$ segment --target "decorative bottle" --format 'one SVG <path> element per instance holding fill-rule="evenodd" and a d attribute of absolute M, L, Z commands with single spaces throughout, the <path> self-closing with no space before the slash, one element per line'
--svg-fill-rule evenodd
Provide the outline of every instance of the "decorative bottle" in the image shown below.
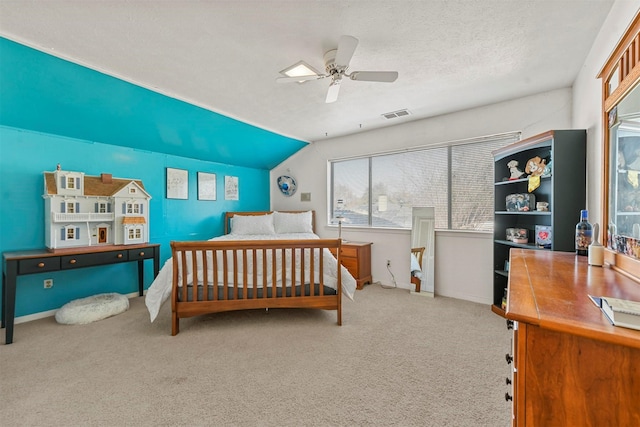
<path fill-rule="evenodd" d="M 588 221 L 588 210 L 581 210 L 580 215 L 580 222 L 578 222 L 575 228 L 575 247 L 577 255 L 588 256 L 588 248 L 592 241 L 592 225 Z"/>
<path fill-rule="evenodd" d="M 591 245 L 589 246 L 588 257 L 588 261 L 589 265 L 596 266 L 602 266 L 604 263 L 604 247 L 600 244 L 598 240 L 599 236 L 599 225 L 597 222 L 593 224 L 593 237 Z"/>

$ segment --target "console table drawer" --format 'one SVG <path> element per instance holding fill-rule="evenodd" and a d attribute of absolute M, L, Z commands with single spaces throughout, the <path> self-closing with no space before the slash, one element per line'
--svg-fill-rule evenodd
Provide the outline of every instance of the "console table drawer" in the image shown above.
<path fill-rule="evenodd" d="M 34 258 L 30 259 L 20 260 L 18 264 L 18 274 L 22 275 L 25 274 L 30 274 L 44 272 L 55 271 L 60 270 L 60 262 L 59 258 L 53 257 L 45 257 L 43 258 Z"/>
<path fill-rule="evenodd" d="M 93 253 L 62 256 L 61 258 L 61 269 L 69 269 L 93 266 L 108 264 L 112 264 L 120 262 L 124 262 L 128 261 L 128 254 L 126 250 L 121 251 L 116 251 Z"/>
<path fill-rule="evenodd" d="M 141 249 L 132 249 L 128 250 L 128 257 L 129 261 L 141 260 L 145 259 L 149 259 L 154 257 L 154 252 L 153 248 L 143 248 Z"/>

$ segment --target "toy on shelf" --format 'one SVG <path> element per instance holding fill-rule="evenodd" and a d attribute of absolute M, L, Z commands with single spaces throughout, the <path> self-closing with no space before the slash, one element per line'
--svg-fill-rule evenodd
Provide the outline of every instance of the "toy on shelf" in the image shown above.
<path fill-rule="evenodd" d="M 55 172 L 44 172 L 45 227 L 45 243 L 48 249 L 56 249 L 83 246 L 104 245 L 122 245 L 148 243 L 149 239 L 149 204 L 151 197 L 140 180 L 127 178 L 115 178 L 110 174 L 103 173 L 99 176 L 89 176 L 77 171 L 64 171 L 58 163 Z"/>
<path fill-rule="evenodd" d="M 525 174 L 525 173 L 518 168 L 519 163 L 515 160 L 512 160 L 507 163 L 507 167 L 509 168 L 510 174 L 509 180 L 514 180 L 522 178 Z"/>

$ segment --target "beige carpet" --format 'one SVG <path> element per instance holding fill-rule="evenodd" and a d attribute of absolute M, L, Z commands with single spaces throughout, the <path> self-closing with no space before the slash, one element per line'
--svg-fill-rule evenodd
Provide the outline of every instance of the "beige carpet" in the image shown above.
<path fill-rule="evenodd" d="M 157 321 L 151 324 L 142 298 L 132 298 L 130 310 L 114 317 L 86 325 L 58 325 L 53 317 L 16 325 L 13 345 L 0 345 L 0 419 L 3 426 L 454 426 L 508 426 L 511 408 L 504 398 L 507 388 L 504 381 L 510 372 L 503 355 L 510 350 L 510 336 L 503 319 L 492 313 L 488 306 L 449 298 L 415 296 L 404 290 L 370 285 L 357 292 L 355 301 L 343 301 L 343 327 L 336 326 L 336 312 L 309 310 L 279 310 L 224 313 L 181 320 L 181 334 L 171 338 L 169 304 L 165 304 Z"/>

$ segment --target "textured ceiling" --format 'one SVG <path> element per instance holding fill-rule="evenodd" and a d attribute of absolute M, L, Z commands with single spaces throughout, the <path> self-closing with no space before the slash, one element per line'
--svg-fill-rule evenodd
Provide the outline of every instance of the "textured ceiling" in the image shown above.
<path fill-rule="evenodd" d="M 425 0 L 343 1 L 241 0 L 219 1 L 90 0 L 58 1 L 0 0 L 0 35 L 10 39 L 141 86 L 295 139 L 314 141 L 488 104 L 544 91 L 571 86 L 614 0 Z M 400 76 L 395 83 L 343 82 L 337 103 L 324 103 L 328 80 L 278 85 L 279 71 L 302 59 L 323 72 L 323 52 L 336 47 L 340 36 L 345 33 L 361 40 L 351 62 L 350 70 L 397 70 Z M 381 114 L 407 108 L 412 115 L 387 121 Z"/>

